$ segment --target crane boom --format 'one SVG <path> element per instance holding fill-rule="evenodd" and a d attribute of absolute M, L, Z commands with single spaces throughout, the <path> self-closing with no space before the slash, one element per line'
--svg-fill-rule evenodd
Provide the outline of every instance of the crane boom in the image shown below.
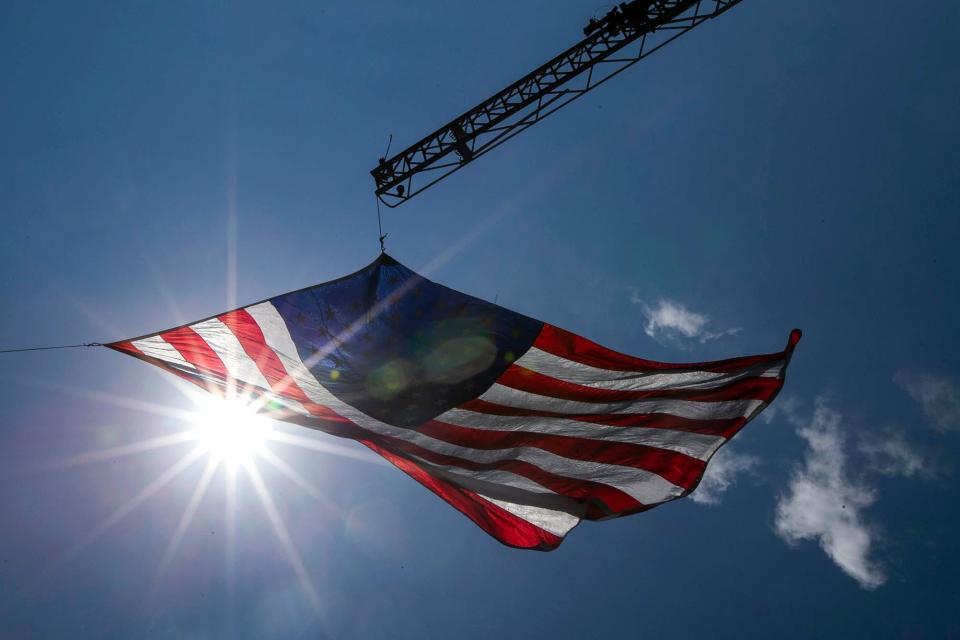
<path fill-rule="evenodd" d="M 727 11 L 742 0 L 635 0 L 619 4 L 600 20 L 591 20 L 584 30 L 587 37 L 517 81 L 389 159 L 383 157 L 371 172 L 376 184 L 375 195 L 388 207 L 396 207 L 619 73 L 698 25 Z"/>

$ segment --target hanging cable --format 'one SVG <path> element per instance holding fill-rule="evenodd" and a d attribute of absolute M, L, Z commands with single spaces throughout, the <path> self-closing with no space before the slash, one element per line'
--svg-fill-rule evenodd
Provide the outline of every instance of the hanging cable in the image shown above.
<path fill-rule="evenodd" d="M 383 157 L 384 161 L 389 155 L 390 149 L 392 145 L 392 140 L 393 136 L 392 132 L 389 136 L 388 145 Z"/>
<path fill-rule="evenodd" d="M 94 342 L 70 345 L 52 346 L 27 348 L 7 349 L 0 350 L 0 354 L 36 351 L 65 349 L 87 347 L 97 347 L 104 346 L 102 343 Z"/>
<path fill-rule="evenodd" d="M 379 197 L 375 197 L 377 210 L 378 228 L 378 237 L 381 253 L 385 253 L 385 239 L 388 234 L 383 234 L 380 201 Z M 388 157 L 392 145 L 393 133 L 389 134 L 388 144 L 385 153 L 380 159 L 380 163 L 381 165 L 385 163 L 385 158 Z"/>
<path fill-rule="evenodd" d="M 377 210 L 378 228 L 380 249 L 381 253 L 385 253 L 385 239 L 388 234 L 383 233 L 382 224 L 380 203 L 380 199 L 375 197 Z"/>

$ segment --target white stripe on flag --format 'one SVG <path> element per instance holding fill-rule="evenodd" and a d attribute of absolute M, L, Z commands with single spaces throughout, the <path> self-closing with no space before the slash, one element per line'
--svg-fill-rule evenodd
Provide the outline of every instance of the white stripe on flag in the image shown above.
<path fill-rule="evenodd" d="M 486 465 L 512 461 L 527 462 L 549 473 L 573 479 L 600 483 L 618 489 L 644 504 L 657 503 L 681 495 L 683 488 L 673 484 L 659 475 L 639 468 L 568 458 L 534 447 L 524 446 L 499 449 L 477 449 L 452 444 L 411 430 L 393 427 L 377 421 L 360 425 L 372 431 L 409 442 L 437 454 L 460 458 L 474 463 Z M 344 417 L 354 420 L 349 414 Z M 471 474 L 472 470 L 464 469 Z"/>
<path fill-rule="evenodd" d="M 747 377 L 763 377 L 776 378 L 782 370 L 783 364 L 764 363 L 732 372 L 684 371 L 673 372 L 647 371 L 618 371 L 597 368 L 571 360 L 532 347 L 513 364 L 560 380 L 598 389 L 631 391 L 637 390 L 684 389 L 705 389 L 717 387 Z"/>
<path fill-rule="evenodd" d="M 481 413 L 462 409 L 452 409 L 439 416 L 434 420 L 456 426 L 483 430 L 509 432 L 525 432 L 649 446 L 681 453 L 706 461 L 726 441 L 724 437 L 658 428 L 636 427 L 619 427 L 559 418 L 548 418 L 536 416 L 505 416 Z"/>
<path fill-rule="evenodd" d="M 553 412 L 571 415 L 584 414 L 641 414 L 660 413 L 691 419 L 711 420 L 716 419 L 726 420 L 751 415 L 756 408 L 763 405 L 763 401 L 754 399 L 731 401 L 706 402 L 666 399 L 655 399 L 637 400 L 603 403 L 589 403 L 555 398 L 518 390 L 499 384 L 493 384 L 479 399 L 492 403 L 522 409 Z"/>
<path fill-rule="evenodd" d="M 281 316 L 270 302 L 263 302 L 244 309 L 254 320 L 260 328 L 266 344 L 278 357 L 284 366 L 291 381 L 298 386 L 311 401 L 317 404 L 328 406 L 325 398 L 333 396 L 318 383 L 316 379 L 304 365 L 298 354 L 297 349 Z"/>
<path fill-rule="evenodd" d="M 482 494 L 476 493 L 482 498 L 498 506 L 508 512 L 556 536 L 563 537 L 580 522 L 580 519 L 565 512 L 501 501 Z"/>
<path fill-rule="evenodd" d="M 512 472 L 495 469 L 479 470 L 470 470 L 459 466 L 440 464 L 414 454 L 403 454 L 408 458 L 417 462 L 425 469 L 438 469 L 445 472 L 442 477 L 453 481 L 453 483 L 470 490 L 476 492 L 476 481 L 487 483 L 510 489 L 515 489 L 530 494 L 562 498 L 559 494 L 523 476 L 518 475 Z M 570 499 L 572 503 L 576 502 Z"/>
<path fill-rule="evenodd" d="M 584 505 L 573 498 L 562 496 L 531 482 L 532 491 L 518 490 L 497 481 L 498 475 L 504 472 L 484 472 L 480 474 L 464 475 L 463 469 L 433 464 L 416 456 L 409 456 L 412 460 L 417 461 L 422 468 L 432 475 L 443 479 L 472 493 L 482 500 L 495 502 L 516 517 L 541 528 L 545 525 L 549 525 L 549 532 L 562 536 L 580 521 L 578 514 L 584 510 Z"/>
<path fill-rule="evenodd" d="M 158 335 L 133 341 L 132 344 L 145 355 L 173 364 L 183 368 L 195 371 L 197 370 L 195 366 L 183 358 L 179 351 L 171 344 Z"/>
<path fill-rule="evenodd" d="M 242 383 L 261 389 L 263 394 L 269 399 L 276 401 L 303 415 L 310 415 L 303 405 L 295 399 L 273 393 L 270 385 L 256 364 L 243 348 L 238 339 L 226 325 L 218 319 L 214 318 L 191 326 L 194 331 L 205 341 L 221 360 L 232 378 Z"/>

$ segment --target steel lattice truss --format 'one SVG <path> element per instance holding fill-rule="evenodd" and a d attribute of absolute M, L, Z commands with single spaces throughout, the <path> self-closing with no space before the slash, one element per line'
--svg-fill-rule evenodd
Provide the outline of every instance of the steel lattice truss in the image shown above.
<path fill-rule="evenodd" d="M 621 4 L 600 20 L 591 20 L 584 30 L 589 36 L 506 88 L 389 159 L 381 158 L 376 168 L 371 171 L 376 183 L 376 195 L 387 207 L 396 207 L 554 112 L 585 94 L 703 22 L 727 11 L 742 0 L 636 0 Z"/>

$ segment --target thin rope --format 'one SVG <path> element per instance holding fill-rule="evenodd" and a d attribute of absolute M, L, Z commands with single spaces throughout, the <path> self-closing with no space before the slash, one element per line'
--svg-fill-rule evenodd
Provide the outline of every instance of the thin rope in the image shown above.
<path fill-rule="evenodd" d="M 11 353 L 36 351 L 65 349 L 87 347 L 96 347 L 105 346 L 101 343 L 93 342 L 88 343 L 69 345 L 54 346 L 40 347 L 9 349 L 0 350 L 0 354 Z"/>
<path fill-rule="evenodd" d="M 381 253 L 385 253 L 385 240 L 388 234 L 383 234 L 381 212 L 379 196 L 375 196 L 377 209 L 378 229 L 378 237 Z M 392 145 L 393 134 L 391 133 L 389 136 L 387 148 L 380 160 L 381 164 L 383 164 L 388 156 Z"/>
<path fill-rule="evenodd" d="M 385 240 L 388 234 L 383 234 L 381 214 L 380 203 L 380 198 L 375 196 L 377 211 L 378 226 L 379 238 L 380 249 L 381 253 L 385 253 Z"/>
<path fill-rule="evenodd" d="M 388 145 L 383 157 L 385 159 L 389 157 L 389 152 L 392 145 L 392 140 L 393 136 L 392 132 L 389 136 Z"/>

